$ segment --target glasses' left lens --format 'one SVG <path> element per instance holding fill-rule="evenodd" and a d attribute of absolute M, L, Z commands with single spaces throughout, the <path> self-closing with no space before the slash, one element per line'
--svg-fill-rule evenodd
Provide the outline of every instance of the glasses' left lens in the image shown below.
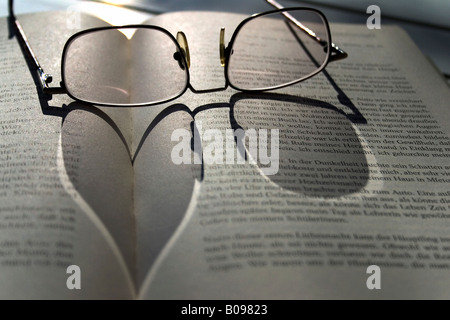
<path fill-rule="evenodd" d="M 329 57 L 329 45 L 331 41 L 328 29 L 328 25 L 323 15 L 316 11 L 307 9 L 291 9 L 289 10 L 266 14 L 252 18 L 242 25 L 231 44 L 230 54 L 227 69 L 228 80 L 233 87 L 240 90 L 270 90 L 292 84 L 312 76 L 320 71 L 327 64 Z"/>
<path fill-rule="evenodd" d="M 78 99 L 95 104 L 112 105 L 143 105 L 167 101 L 180 95 L 186 89 L 188 81 L 188 72 L 180 48 L 173 37 L 159 29 L 153 28 L 108 28 L 81 33 L 73 38 L 68 42 L 64 51 L 63 62 L 63 78 L 64 84 L 69 94 Z"/>

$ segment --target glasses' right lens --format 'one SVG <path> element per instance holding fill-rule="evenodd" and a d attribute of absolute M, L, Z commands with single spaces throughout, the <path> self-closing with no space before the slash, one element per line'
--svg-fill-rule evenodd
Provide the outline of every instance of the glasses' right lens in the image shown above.
<path fill-rule="evenodd" d="M 320 71 L 327 64 L 329 56 L 328 49 L 331 41 L 326 20 L 319 12 L 307 9 L 293 9 L 284 11 L 257 16 L 247 21 L 238 32 L 232 44 L 228 65 L 227 74 L 230 84 L 237 89 L 244 90 L 269 90 L 295 83 L 312 76 Z"/>
<path fill-rule="evenodd" d="M 80 34 L 69 41 L 66 46 L 63 59 L 63 82 L 69 94 L 78 99 L 96 104 L 124 106 L 129 105 L 142 105 L 162 102 L 174 98 L 183 93 L 187 86 L 188 80 L 188 71 L 179 46 L 172 36 L 156 28 L 113 28 L 94 30 Z"/>

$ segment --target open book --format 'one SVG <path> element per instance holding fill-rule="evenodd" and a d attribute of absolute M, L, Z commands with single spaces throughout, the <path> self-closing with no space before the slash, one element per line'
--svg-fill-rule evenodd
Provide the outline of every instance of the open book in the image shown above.
<path fill-rule="evenodd" d="M 449 86 L 401 29 L 383 25 L 381 30 L 369 30 L 364 26 L 331 24 L 332 40 L 350 53 L 347 59 L 328 65 L 326 71 L 299 84 L 265 94 L 245 94 L 229 89 L 222 92 L 197 95 L 188 91 L 176 100 L 163 105 L 135 108 L 108 108 L 80 104 L 63 95 L 49 99 L 39 93 L 17 40 L 10 38 L 6 18 L 1 18 L 0 161 L 0 298 L 249 299 L 357 298 L 450 298 L 450 193 Z M 209 142 L 201 133 L 215 129 L 225 134 L 227 128 L 248 130 L 279 129 L 279 162 L 276 174 L 264 174 L 264 163 L 248 161 L 234 164 L 174 164 L 171 154 L 180 141 L 171 137 L 178 128 L 199 136 L 206 153 Z M 227 37 L 244 17 L 233 13 L 183 12 L 156 16 L 147 23 L 163 26 L 174 34 L 184 30 L 191 49 L 191 83 L 197 88 L 220 87 L 224 82 L 218 47 L 219 29 L 226 26 Z M 62 47 L 74 30 L 67 30 L 65 13 L 43 13 L 20 17 L 23 26 L 45 70 L 53 74 L 57 84 Z M 78 265 L 81 277 L 81 290 L 67 288 L 68 266 Z M 381 289 L 368 289 L 368 267 L 379 266 Z M 100 20 L 84 15 L 80 28 L 102 25 Z"/>

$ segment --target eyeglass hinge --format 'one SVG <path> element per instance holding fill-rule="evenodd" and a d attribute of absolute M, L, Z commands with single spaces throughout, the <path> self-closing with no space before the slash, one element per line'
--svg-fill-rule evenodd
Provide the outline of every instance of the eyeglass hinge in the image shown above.
<path fill-rule="evenodd" d="M 44 89 L 48 88 L 48 84 L 52 82 L 53 78 L 52 75 L 45 73 L 43 69 L 40 66 L 37 70 L 40 81 L 40 82 L 42 89 Z"/>
<path fill-rule="evenodd" d="M 67 91 L 62 87 L 64 86 L 58 87 L 49 87 L 49 85 L 53 80 L 53 76 L 50 74 L 45 73 L 43 69 L 40 66 L 37 70 L 40 81 L 40 83 L 42 90 L 44 94 L 57 94 L 64 93 Z"/>
<path fill-rule="evenodd" d="M 335 61 L 344 59 L 348 57 L 348 54 L 340 48 L 333 43 L 332 44 L 331 53 L 329 61 Z"/>

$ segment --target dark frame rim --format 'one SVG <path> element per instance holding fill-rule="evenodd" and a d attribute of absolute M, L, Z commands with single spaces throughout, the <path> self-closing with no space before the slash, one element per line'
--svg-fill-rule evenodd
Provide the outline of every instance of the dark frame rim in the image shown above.
<path fill-rule="evenodd" d="M 304 7 L 289 7 L 287 8 L 277 9 L 252 15 L 241 21 L 234 31 L 230 41 L 226 49 L 226 61 L 224 73 L 225 77 L 226 84 L 236 90 L 244 92 L 261 92 L 274 90 L 282 88 L 296 84 L 312 77 L 321 72 L 328 64 L 330 60 L 331 54 L 331 43 L 332 45 L 331 33 L 328 21 L 323 13 L 319 10 L 314 8 Z M 256 18 L 263 16 L 272 14 L 285 12 L 286 11 L 308 11 L 317 13 L 323 21 L 326 29 L 329 46 L 330 49 L 327 51 L 327 55 L 325 61 L 319 69 L 315 72 L 305 77 L 292 81 L 288 83 L 272 87 L 265 89 L 243 89 L 233 85 L 229 80 L 228 74 L 229 68 L 229 62 L 233 45 L 236 39 L 239 32 L 244 25 Z"/>
<path fill-rule="evenodd" d="M 71 43 L 77 38 L 86 34 L 105 30 L 122 29 L 150 29 L 157 30 L 165 34 L 172 40 L 179 52 L 181 52 L 181 48 L 175 37 L 167 30 L 161 27 L 152 25 L 135 25 L 113 26 L 97 27 L 84 30 L 78 32 L 69 37 L 64 46 L 61 61 L 61 85 L 65 90 L 68 96 L 76 101 L 87 103 L 99 106 L 118 107 L 128 107 L 151 106 L 169 102 L 178 98 L 184 94 L 190 86 L 190 77 L 189 68 L 187 68 L 187 62 L 183 54 L 182 56 L 183 62 L 186 67 L 186 82 L 183 90 L 178 94 L 172 97 L 153 102 L 121 104 L 103 103 L 81 99 L 74 96 L 66 86 L 64 67 L 67 53 Z"/>
<path fill-rule="evenodd" d="M 274 90 L 282 88 L 296 84 L 312 77 L 321 72 L 329 63 L 331 55 L 331 49 L 327 51 L 325 62 L 314 72 L 302 78 L 283 84 L 271 87 L 260 89 L 243 89 L 236 86 L 231 83 L 228 76 L 229 68 L 229 62 L 232 48 L 241 29 L 249 22 L 257 18 L 268 15 L 290 11 L 306 11 L 318 13 L 324 23 L 326 30 L 328 43 L 330 44 L 330 49 L 332 43 L 331 34 L 328 21 L 325 16 L 321 11 L 314 8 L 304 7 L 291 7 L 287 8 L 277 9 L 254 14 L 241 21 L 233 32 L 232 36 L 225 50 L 225 65 L 224 69 L 225 87 L 216 89 L 196 90 L 191 86 L 189 69 L 186 67 L 186 83 L 184 88 L 180 93 L 169 98 L 154 102 L 147 102 L 135 104 L 123 104 L 101 103 L 78 98 L 69 91 L 65 83 L 65 73 L 64 68 L 67 51 L 72 41 L 76 38 L 88 33 L 113 29 L 153 29 L 164 33 L 173 41 L 177 49 L 181 52 L 181 48 L 175 37 L 167 30 L 161 27 L 153 25 L 146 25 L 138 24 L 118 26 L 111 26 L 97 27 L 84 30 L 78 32 L 69 37 L 64 46 L 62 54 L 61 65 L 61 87 L 65 90 L 67 95 L 76 101 L 102 106 L 115 107 L 128 107 L 151 106 L 169 102 L 174 100 L 180 97 L 189 89 L 196 92 L 223 91 L 230 87 L 236 90 L 244 92 L 262 92 Z M 187 66 L 187 62 L 183 54 L 183 63 Z"/>

